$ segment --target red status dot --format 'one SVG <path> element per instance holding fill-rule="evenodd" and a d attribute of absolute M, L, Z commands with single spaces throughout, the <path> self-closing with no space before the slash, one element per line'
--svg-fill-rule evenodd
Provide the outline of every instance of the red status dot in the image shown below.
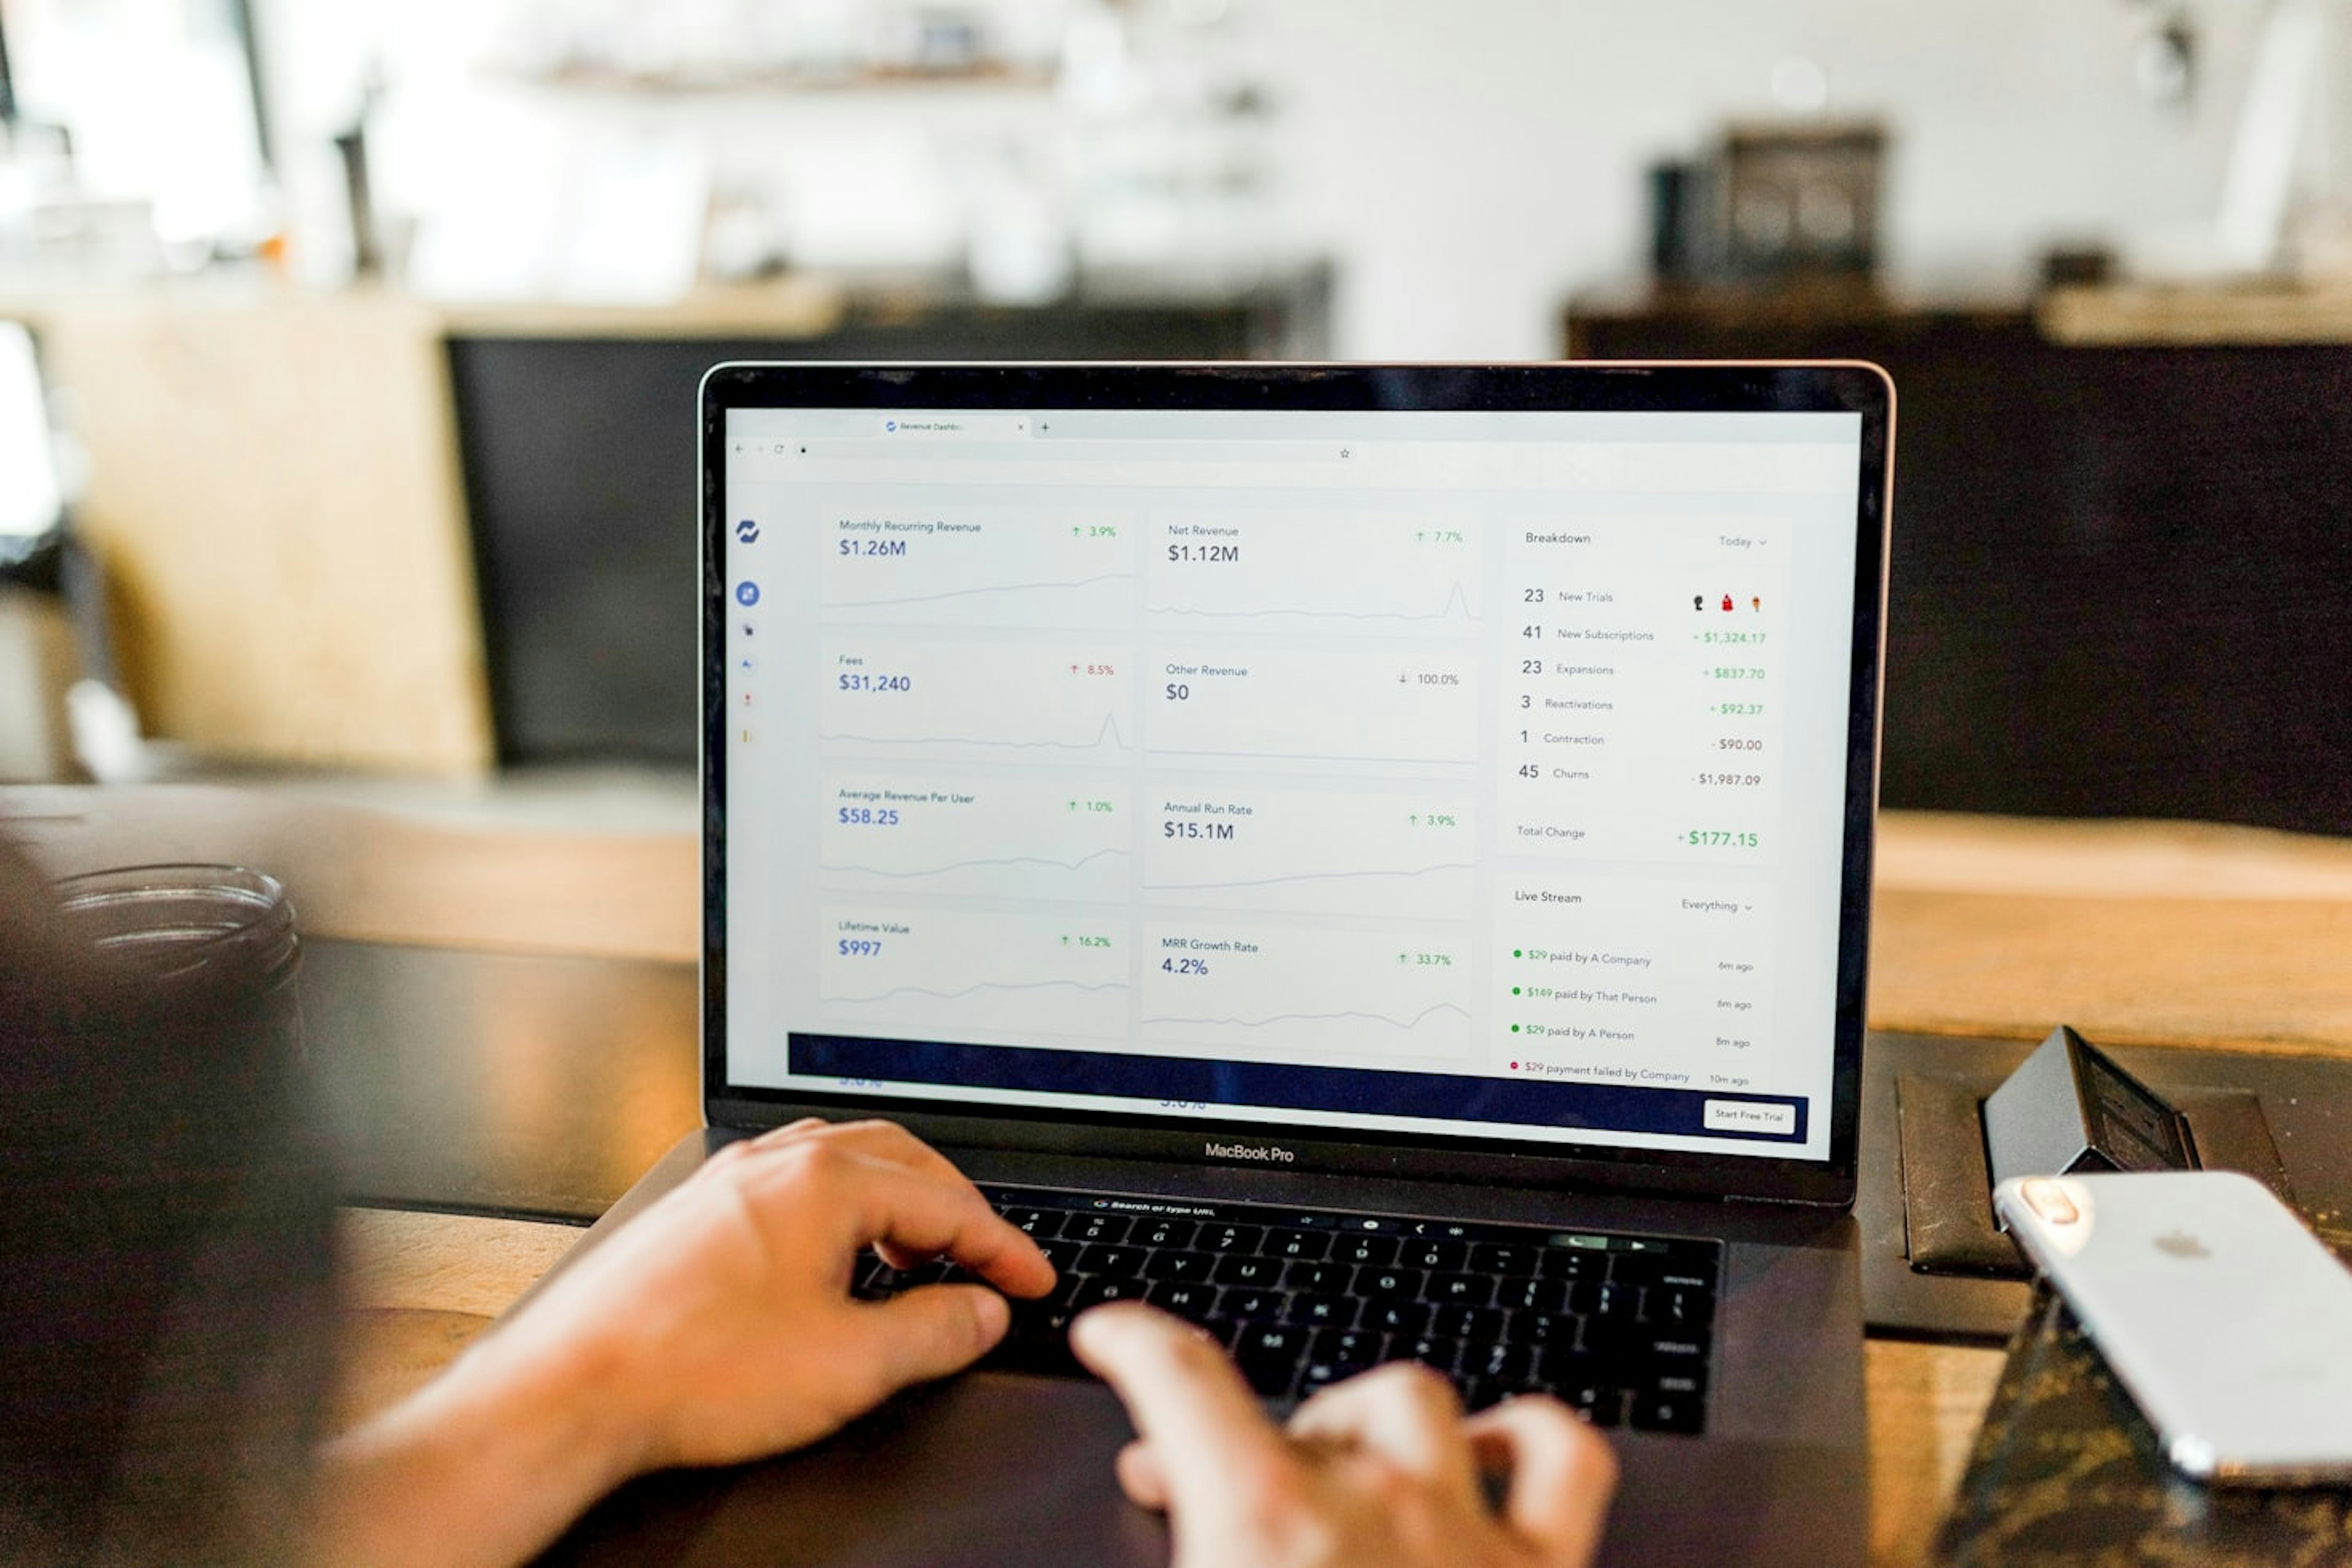
<path fill-rule="evenodd" d="M 1514 1060 L 1510 1065 L 1512 1070 L 1517 1070 L 1519 1067 L 1519 1063 Z"/>

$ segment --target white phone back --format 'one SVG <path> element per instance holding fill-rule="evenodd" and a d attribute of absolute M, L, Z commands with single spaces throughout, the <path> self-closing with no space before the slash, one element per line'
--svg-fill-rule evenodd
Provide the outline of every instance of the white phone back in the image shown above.
<path fill-rule="evenodd" d="M 2048 1276 L 2158 1435 L 2171 1463 L 2189 1475 L 2217 1482 L 2263 1485 L 2352 1478 L 2352 1275 L 2269 1190 L 2247 1176 L 2224 1172 L 2179 1172 L 2020 1179 L 2003 1183 L 1995 1194 L 1995 1209 L 2039 1270 Z"/>

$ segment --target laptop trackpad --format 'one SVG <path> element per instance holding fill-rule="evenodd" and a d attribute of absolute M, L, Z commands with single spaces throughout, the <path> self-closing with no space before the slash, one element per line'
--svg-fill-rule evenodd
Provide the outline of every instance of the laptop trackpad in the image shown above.
<path fill-rule="evenodd" d="M 990 1565 L 1064 1562 L 1161 1565 L 1169 1557 L 1165 1524 L 1125 1500 L 1113 1474 L 1114 1457 L 1132 1430 L 1118 1402 L 1098 1384 L 979 1372 L 903 1397 L 815 1448 L 770 1462 L 722 1471 L 666 1473 L 631 1484 L 594 1509 L 541 1561 L 547 1563 L 824 1564 L 830 1568 L 888 1564 Z"/>

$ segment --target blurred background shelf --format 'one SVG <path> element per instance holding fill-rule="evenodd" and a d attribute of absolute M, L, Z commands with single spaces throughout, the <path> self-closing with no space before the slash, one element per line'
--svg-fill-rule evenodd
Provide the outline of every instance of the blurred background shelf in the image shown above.
<path fill-rule="evenodd" d="M 1764 297 L 1693 289 L 1576 300 L 1566 310 L 1565 349 L 1576 359 L 1863 358 L 1885 366 L 1899 389 L 1882 795 L 1887 807 L 2045 816 L 2200 818 L 2320 832 L 2352 833 L 2352 710 L 2332 672 L 2352 670 L 2352 315 L 2286 291 L 2103 289 L 2063 290 L 2041 306 L 1920 306 L 1852 289 Z"/>

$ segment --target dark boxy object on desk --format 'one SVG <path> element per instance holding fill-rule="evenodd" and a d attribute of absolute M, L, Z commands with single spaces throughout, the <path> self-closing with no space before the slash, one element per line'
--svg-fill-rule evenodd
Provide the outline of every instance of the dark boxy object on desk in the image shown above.
<path fill-rule="evenodd" d="M 2017 1177 L 2091 1172 L 2191 1169 L 2196 1164 L 2181 1114 L 2066 1026 L 2060 1026 L 1983 1105 L 1982 1117 L 1992 1184 Z"/>
<path fill-rule="evenodd" d="M 305 1131 L 294 914 L 273 880 L 224 867 L 152 867 L 74 879 L 49 891 L 3 842 L 0 846 L 0 1554 L 16 1563 L 293 1561 L 301 1485 L 332 1382 L 332 1178 Z"/>
<path fill-rule="evenodd" d="M 1951 1568 L 2111 1563 L 2270 1564 L 2343 1563 L 2352 1555 L 2352 1490 L 2306 1488 L 2272 1491 L 2204 1488 L 2177 1474 L 2165 1461 L 2158 1440 L 2060 1299 L 2042 1289 L 2015 1338 L 1951 1510 L 1938 1535 L 1934 1560 Z"/>

